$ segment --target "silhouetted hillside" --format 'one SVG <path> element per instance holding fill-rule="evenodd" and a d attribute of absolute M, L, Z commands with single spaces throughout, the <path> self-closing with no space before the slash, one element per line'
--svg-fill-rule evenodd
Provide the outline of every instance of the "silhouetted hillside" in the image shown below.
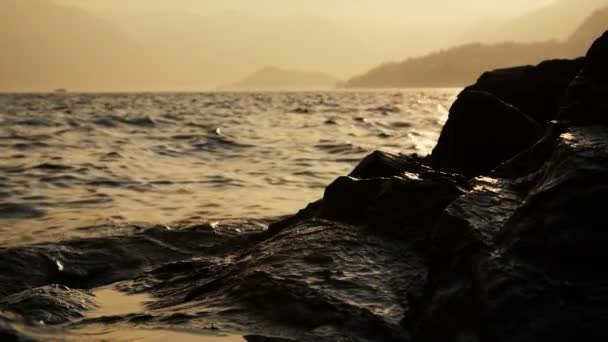
<path fill-rule="evenodd" d="M 272 67 L 267 67 L 254 73 L 240 81 L 226 87 L 227 89 L 242 90 L 268 90 L 291 89 L 325 89 L 335 87 L 338 81 L 331 76 L 323 73 L 311 72 L 306 72 L 294 70 L 289 70 Z"/>
<path fill-rule="evenodd" d="M 488 43 L 494 43 L 511 41 L 520 42 L 534 42 L 552 40 L 566 40 L 576 28 L 594 11 L 602 7 L 608 6 L 608 0 L 556 0 L 549 4 L 531 12 L 511 19 L 500 21 L 487 21 L 469 30 L 457 40 L 457 41 Z"/>
<path fill-rule="evenodd" d="M 537 64 L 544 60 L 558 58 L 575 57 L 583 55 L 590 44 L 608 28 L 608 8 L 596 12 L 584 22 L 568 40 L 564 42 L 553 41 L 533 43 L 468 44 L 452 48 L 420 57 L 407 59 L 401 62 L 387 63 L 373 69 L 365 74 L 352 78 L 341 86 L 355 88 L 412 87 L 459 87 L 472 83 L 483 71 L 519 65 L 532 64 Z"/>
<path fill-rule="evenodd" d="M 578 51 L 584 50 L 592 42 L 597 38 L 598 34 L 608 29 L 608 6 L 602 9 L 596 10 L 589 19 L 584 22 L 570 37 L 568 42 L 571 50 Z"/>

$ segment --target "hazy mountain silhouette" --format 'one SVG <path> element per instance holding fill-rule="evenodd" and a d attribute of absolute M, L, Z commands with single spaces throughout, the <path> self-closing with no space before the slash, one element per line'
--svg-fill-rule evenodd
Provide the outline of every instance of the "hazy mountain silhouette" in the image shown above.
<path fill-rule="evenodd" d="M 465 3 L 434 0 L 426 2 L 386 0 L 375 2 L 354 2 L 346 0 L 301 2 L 232 0 L 224 2 L 145 0 L 0 0 L 0 47 L 0 91 L 15 90 L 50 90 L 54 89 L 119 91 L 126 90 L 195 90 L 214 89 L 268 65 L 288 65 L 300 70 L 315 70 L 343 78 L 367 69 L 380 61 L 424 54 L 451 41 L 465 25 L 481 21 L 494 8 L 504 8 L 504 16 L 521 14 L 533 5 L 526 5 L 524 0 L 514 0 L 518 5 L 500 5 L 477 0 L 467 3 L 468 15 L 456 12 Z M 242 11 L 217 11 L 228 2 Z M 569 1 L 581 8 L 596 0 Z M 278 14 L 278 6 L 285 11 L 295 5 L 294 10 Z M 310 10 L 313 3 L 319 11 Z M 439 5 L 443 11 L 433 11 Z"/>
<path fill-rule="evenodd" d="M 282 89 L 297 90 L 320 89 L 328 89 L 336 86 L 338 80 L 331 76 L 323 73 L 315 72 L 307 72 L 295 70 L 290 70 L 273 67 L 266 67 L 229 86 L 224 89 L 243 90 L 273 90 Z"/>
<path fill-rule="evenodd" d="M 592 12 L 597 9 L 608 6 L 608 0 L 557 0 L 549 4 L 526 14 L 502 21 L 495 21 L 487 20 L 467 31 L 456 40 L 460 42 L 494 43 L 511 41 L 522 42 L 532 42 L 552 40 L 565 40 L 588 16 Z"/>
<path fill-rule="evenodd" d="M 205 16 L 177 11 L 173 13 L 149 13 L 142 16 L 137 23 L 142 27 L 132 30 L 138 39 L 152 52 L 161 57 L 166 64 L 163 69 L 172 70 L 174 78 L 196 81 L 203 87 L 212 88 L 232 82 L 251 72 L 269 65 L 292 65 L 305 70 L 329 71 L 346 75 L 357 69 L 361 60 L 372 63 L 380 58 L 372 49 L 366 49 L 365 45 L 347 31 L 324 20 L 316 17 L 295 16 L 276 18 L 257 17 L 236 12 Z M 358 55 L 360 60 L 354 61 L 349 56 Z"/>
<path fill-rule="evenodd" d="M 133 75 L 133 65 L 123 56 L 131 56 L 130 60 L 136 59 L 136 44 L 110 23 L 76 8 L 64 7 L 47 0 L 1 0 L 0 5 L 0 19 L 2 26 L 0 33 L 0 45 L 2 49 L 0 56 L 0 89 L 20 89 L 45 88 L 49 90 L 64 87 L 88 88 L 92 86 L 103 88 L 112 84 L 131 82 L 130 86 L 135 86 Z"/>
<path fill-rule="evenodd" d="M 571 36 L 568 41 L 571 50 L 578 51 L 584 50 L 589 44 L 591 42 L 599 36 L 599 33 L 603 32 L 608 29 L 608 7 L 596 10 Z"/>
<path fill-rule="evenodd" d="M 45 0 L 0 0 L 0 11 L 2 52 L 0 56 L 0 90 L 51 90 L 57 88 L 81 90 L 192 90 L 215 89 L 220 84 L 226 84 L 266 65 L 281 64 L 295 65 L 306 70 L 328 70 L 347 75 L 360 68 L 362 62 L 369 65 L 380 59 L 381 53 L 369 48 L 346 30 L 318 17 L 300 15 L 272 18 L 249 15 L 233 11 L 220 14 L 204 15 L 184 10 L 177 6 L 164 12 L 117 5 L 94 14 L 70 5 L 61 5 L 59 1 Z M 351 57 L 357 55 L 355 62 Z"/>
<path fill-rule="evenodd" d="M 551 41 L 532 43 L 515 43 L 511 42 L 494 44 L 488 44 L 476 43 L 463 45 L 433 53 L 420 57 L 407 59 L 401 62 L 394 62 L 381 65 L 360 76 L 353 77 L 341 86 L 346 87 L 376 88 L 391 87 L 460 87 L 474 82 L 481 73 L 488 70 L 519 65 L 537 64 L 544 60 L 558 58 L 575 57 L 584 55 L 588 46 L 608 28 L 608 8 L 597 11 L 592 15 L 565 41 Z"/>

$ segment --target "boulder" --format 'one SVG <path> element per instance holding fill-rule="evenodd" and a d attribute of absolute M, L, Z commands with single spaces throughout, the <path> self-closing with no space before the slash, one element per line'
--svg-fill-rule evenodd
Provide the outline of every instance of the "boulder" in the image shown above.
<path fill-rule="evenodd" d="M 485 91 L 494 95 L 501 100 L 516 107 L 536 120 L 542 125 L 556 119 L 561 100 L 568 86 L 584 65 L 584 57 L 573 60 L 553 60 L 545 61 L 536 66 L 523 66 L 496 70 L 484 73 L 475 84 L 469 86 L 465 90 Z"/>
<path fill-rule="evenodd" d="M 596 40 L 588 52 L 586 58 L 587 62 L 582 70 L 579 74 L 573 81 L 568 88 L 560 110 L 560 120 L 582 123 L 593 123 L 608 124 L 608 81 L 608 30 L 603 36 Z"/>
<path fill-rule="evenodd" d="M 423 172 L 425 170 L 430 170 L 429 167 L 421 163 L 422 159 L 415 156 L 397 155 L 380 151 L 375 151 L 364 158 L 349 175 L 351 177 L 361 179 L 365 179 L 379 177 L 389 177 L 397 175 L 407 171 L 417 173 Z"/>
<path fill-rule="evenodd" d="M 449 118 L 444 127 L 430 158 L 430 165 L 435 169 L 448 172 L 459 173 L 468 177 L 476 176 L 490 171 L 503 162 L 532 145 L 542 137 L 543 129 L 540 124 L 516 108 L 502 101 L 490 93 L 477 91 L 465 91 L 460 94 L 450 110 Z"/>
<path fill-rule="evenodd" d="M 608 175 L 608 163 L 605 157 L 608 146 L 608 129 L 600 126 L 567 127 L 556 139 L 553 146 L 546 144 L 538 149 L 551 148 L 551 153 L 537 155 L 546 157 L 537 170 L 522 175 L 519 167 L 506 167 L 502 172 L 517 172 L 510 178 L 477 178 L 472 183 L 474 190 L 459 198 L 446 208 L 433 233 L 429 274 L 417 310 L 406 315 L 405 325 L 413 328 L 415 341 L 482 341 L 513 342 L 585 340 L 591 337 L 604 341 L 608 336 L 604 328 L 608 321 L 603 309 L 608 305 L 606 290 L 608 273 L 604 271 L 604 262 L 608 257 L 605 246 L 608 242 L 608 234 L 601 223 L 606 206 L 603 199 L 608 193 L 603 181 Z M 518 184 L 533 179 L 535 185 L 522 192 Z M 519 157 L 507 163 L 521 164 Z"/>
<path fill-rule="evenodd" d="M 73 289 L 59 285 L 51 285 L 29 289 L 6 297 L 0 300 L 0 310 L 12 312 L 27 317 L 27 319 L 33 322 L 41 322 L 44 324 L 61 324 L 85 317 L 87 311 L 97 308 L 97 306 L 94 295 L 88 291 Z"/>
<path fill-rule="evenodd" d="M 36 342 L 41 341 L 30 336 L 28 336 L 21 332 L 18 328 L 14 326 L 12 322 L 0 316 L 0 341 L 23 342 Z"/>
<path fill-rule="evenodd" d="M 275 234 L 300 221 L 316 218 L 368 227 L 377 232 L 401 234 L 417 230 L 413 227 L 427 227 L 433 223 L 448 204 L 469 190 L 469 184 L 465 178 L 459 175 L 436 171 L 421 163 L 422 159 L 416 156 L 402 156 L 376 151 L 368 156 L 347 176 L 339 177 L 327 187 L 322 199 L 309 205 L 297 214 L 270 225 L 269 234 Z"/>
<path fill-rule="evenodd" d="M 608 208 L 603 201 L 608 192 L 605 180 L 608 175 L 608 129 L 605 125 L 607 98 L 603 92 L 608 85 L 607 51 L 608 33 L 593 44 L 587 56 L 587 64 L 570 87 L 561 112 L 563 123 L 552 123 L 542 139 L 531 148 L 504 163 L 489 177 L 479 177 L 471 180 L 473 189 L 450 204 L 443 212 L 432 234 L 428 276 L 424 288 L 416 299 L 417 305 L 406 314 L 402 324 L 412 330 L 414 341 L 481 341 L 514 342 L 591 340 L 607 340 L 608 334 L 604 327 L 608 322 L 605 310 L 608 305 L 608 273 L 604 268 L 608 253 L 605 247 L 608 242 L 608 233 L 602 223 L 604 213 Z"/>
<path fill-rule="evenodd" d="M 445 207 L 468 190 L 468 184 L 458 177 L 445 174 L 435 177 L 421 178 L 415 174 L 406 174 L 387 178 L 379 178 L 360 180 L 349 177 L 340 177 L 326 189 L 322 205 L 316 215 L 320 218 L 343 222 L 368 226 L 376 232 L 389 232 L 400 233 L 416 231 L 415 227 L 422 227 L 426 232 L 426 227 L 432 226 Z"/>

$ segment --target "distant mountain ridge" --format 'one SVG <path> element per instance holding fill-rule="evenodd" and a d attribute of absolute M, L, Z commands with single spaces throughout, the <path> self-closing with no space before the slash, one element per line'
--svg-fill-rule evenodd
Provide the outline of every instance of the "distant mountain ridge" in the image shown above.
<path fill-rule="evenodd" d="M 233 90 L 270 90 L 293 89 L 305 90 L 308 89 L 326 89 L 335 87 L 338 82 L 336 78 L 324 73 L 284 69 L 276 67 L 267 67 L 257 71 L 234 84 L 229 85 L 224 89 Z"/>
<path fill-rule="evenodd" d="M 608 6 L 608 0 L 556 0 L 544 6 L 518 17 L 500 21 L 493 21 L 489 20 L 469 30 L 460 37 L 459 41 L 469 42 L 492 43 L 513 41 L 522 42 L 536 42 L 556 39 L 561 40 L 567 39 L 570 35 L 581 23 L 587 19 L 590 13 L 600 8 Z"/>
<path fill-rule="evenodd" d="M 426 55 L 397 62 L 385 63 L 363 74 L 352 78 L 340 86 L 351 88 L 431 87 L 459 87 L 472 83 L 483 71 L 519 65 L 532 64 L 537 64 L 544 60 L 560 58 L 570 58 L 584 55 L 587 47 L 608 28 L 608 7 L 596 11 L 565 41 L 551 41 L 532 43 L 506 43 L 490 44 L 474 43 L 459 46 Z"/>

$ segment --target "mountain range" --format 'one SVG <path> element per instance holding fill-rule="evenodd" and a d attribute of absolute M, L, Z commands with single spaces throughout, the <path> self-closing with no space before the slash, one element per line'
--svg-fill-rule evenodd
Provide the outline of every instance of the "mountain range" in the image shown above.
<path fill-rule="evenodd" d="M 512 5 L 484 2 L 446 2 L 431 0 L 427 2 L 390 0 L 353 2 L 346 0 L 314 0 L 316 12 L 305 1 L 289 3 L 276 0 L 254 3 L 244 0 L 228 0 L 221 2 L 150 0 L 0 0 L 0 47 L 0 91 L 45 91 L 61 88 L 78 91 L 185 91 L 215 89 L 220 85 L 228 84 L 268 65 L 287 66 L 294 69 L 315 71 L 346 79 L 375 65 L 382 60 L 396 60 L 410 56 L 421 55 L 411 63 L 425 67 L 424 57 L 429 57 L 438 71 L 457 69 L 459 56 L 471 55 L 478 59 L 486 54 L 501 60 L 486 66 L 501 65 L 509 61 L 496 52 L 502 48 L 475 44 L 428 54 L 440 46 L 460 45 L 463 41 L 499 42 L 506 38 L 500 34 L 494 34 L 487 39 L 476 35 L 495 31 L 518 32 L 512 39 L 522 41 L 532 37 L 536 40 L 562 39 L 563 28 L 580 24 L 582 13 L 589 13 L 601 0 L 557 0 L 544 7 L 528 5 L 522 0 L 516 0 Z M 532 58 L 511 60 L 511 63 L 532 62 L 542 57 L 563 56 L 564 46 L 551 43 L 529 45 L 508 47 Z M 403 86 L 405 75 L 415 80 L 414 73 L 387 72 L 393 81 L 379 79 L 364 86 Z M 499 8 L 510 9 L 509 15 L 518 15 L 511 20 L 529 23 L 519 25 L 509 24 L 511 19 L 492 20 L 491 25 L 479 26 L 480 22 Z M 281 7 L 285 10 L 294 6 L 300 11 L 278 15 L 263 15 L 269 8 Z M 422 76 L 415 84 L 459 84 L 464 77 L 438 82 L 434 79 L 425 82 Z M 221 12 L 208 10 L 226 7 L 228 2 L 238 9 Z M 471 11 L 468 16 L 457 11 L 465 5 Z M 566 11 L 567 15 L 548 15 Z M 450 63 L 442 62 L 448 58 L 456 59 Z M 545 28 L 540 30 L 529 22 Z M 534 7 L 534 12 L 522 14 Z M 430 11 L 440 5 L 440 10 Z"/>
<path fill-rule="evenodd" d="M 598 9 L 608 6 L 608 0 L 556 0 L 539 8 L 513 18 L 498 20 L 486 20 L 482 23 L 475 25 L 457 37 L 456 44 L 469 43 L 491 43 L 515 41 L 520 42 L 536 42 L 550 40 L 566 40 L 577 27 L 588 18 L 589 14 Z"/>
<path fill-rule="evenodd" d="M 490 44 L 478 43 L 465 44 L 419 57 L 406 59 L 400 62 L 391 62 L 382 64 L 361 75 L 353 77 L 339 86 L 349 88 L 381 88 L 404 87 L 460 87 L 472 83 L 483 71 L 519 65 L 536 64 L 548 59 L 577 57 L 584 55 L 587 47 L 599 36 L 608 29 L 608 7 L 596 11 L 563 41 L 554 40 L 542 42 L 519 43 L 511 42 Z"/>
<path fill-rule="evenodd" d="M 268 67 L 261 69 L 237 82 L 223 88 L 223 90 L 311 90 L 330 89 L 335 87 L 338 82 L 336 78 L 324 73 L 284 69 L 276 67 Z"/>

